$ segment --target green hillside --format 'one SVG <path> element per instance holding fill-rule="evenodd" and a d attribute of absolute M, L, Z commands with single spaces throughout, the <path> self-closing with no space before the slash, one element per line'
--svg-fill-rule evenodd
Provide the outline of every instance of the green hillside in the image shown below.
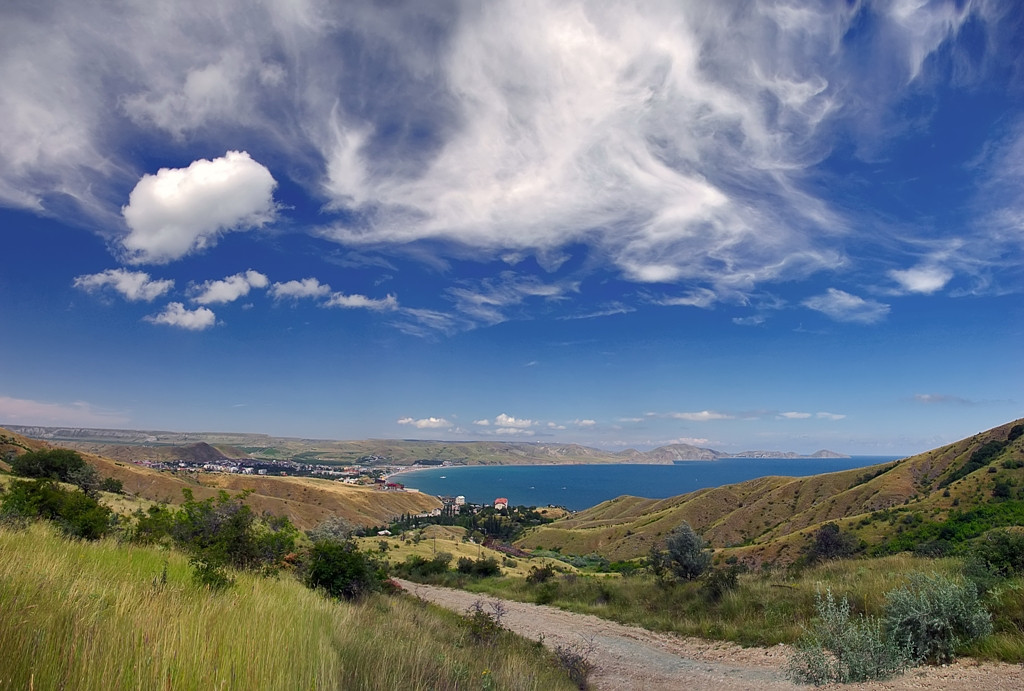
<path fill-rule="evenodd" d="M 802 478 L 768 477 L 659 500 L 622 496 L 532 531 L 518 543 L 523 548 L 559 549 L 572 554 L 599 553 L 611 559 L 628 559 L 641 556 L 684 520 L 719 550 L 719 559 L 733 556 L 750 566 L 796 560 L 816 528 L 833 521 L 861 542 L 863 551 L 883 551 L 908 531 L 975 512 L 986 514 L 989 526 L 1023 523 L 1024 510 L 1024 420 L 1017 420 L 946 446 L 888 464 Z"/>

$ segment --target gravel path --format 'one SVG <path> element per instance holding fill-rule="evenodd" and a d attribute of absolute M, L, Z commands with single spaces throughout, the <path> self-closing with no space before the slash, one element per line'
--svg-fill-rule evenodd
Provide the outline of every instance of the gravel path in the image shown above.
<path fill-rule="evenodd" d="M 728 691 L 754 689 L 807 689 L 812 687 L 794 685 L 785 678 L 784 669 L 789 656 L 789 647 L 780 645 L 770 648 L 744 648 L 730 643 L 683 637 L 620 624 L 593 616 L 569 612 L 546 606 L 498 599 L 455 589 L 424 585 L 402 580 L 401 585 L 413 595 L 461 613 L 480 600 L 489 609 L 493 602 L 504 608 L 503 625 L 519 634 L 534 640 L 542 640 L 548 648 L 577 644 L 591 648 L 590 659 L 595 665 L 591 680 L 592 688 L 598 690 L 651 689 L 675 689 Z M 965 660 L 949 666 L 918 668 L 893 681 L 832 687 L 851 691 L 921 689 L 1024 690 L 1024 667 L 1018 665 L 979 663 Z"/>

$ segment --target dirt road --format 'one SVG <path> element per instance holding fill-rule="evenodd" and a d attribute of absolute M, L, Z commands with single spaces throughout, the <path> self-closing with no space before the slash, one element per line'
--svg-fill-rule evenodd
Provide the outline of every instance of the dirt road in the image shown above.
<path fill-rule="evenodd" d="M 587 615 L 568 612 L 551 607 L 492 598 L 459 590 L 399 581 L 411 594 L 462 614 L 478 600 L 486 604 L 499 601 L 504 611 L 502 625 L 532 640 L 542 640 L 548 648 L 576 644 L 591 647 L 590 660 L 596 665 L 591 678 L 592 688 L 599 690 L 651 689 L 673 689 L 729 691 L 753 689 L 806 689 L 810 687 L 796 685 L 786 679 L 784 670 L 790 651 L 785 645 L 768 648 L 743 648 L 733 644 L 652 632 Z M 917 668 L 892 681 L 840 686 L 850 691 L 871 690 L 935 689 L 1014 690 L 1024 689 L 1024 667 L 1017 665 L 979 663 L 966 659 L 950 666 Z"/>

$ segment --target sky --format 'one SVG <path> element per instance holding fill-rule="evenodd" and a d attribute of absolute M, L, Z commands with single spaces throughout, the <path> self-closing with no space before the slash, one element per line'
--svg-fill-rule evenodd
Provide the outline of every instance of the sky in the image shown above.
<path fill-rule="evenodd" d="M 324 439 L 392 438 L 572 442 L 608 449 L 688 443 L 729 452 L 761 449 L 893 455 L 917 453 L 1024 416 L 1024 9 L 1012 1 L 545 2 L 538 1 L 337 3 L 326 0 L 116 0 L 7 0 L 0 8 L 0 406 L 1 424 L 260 433 Z"/>

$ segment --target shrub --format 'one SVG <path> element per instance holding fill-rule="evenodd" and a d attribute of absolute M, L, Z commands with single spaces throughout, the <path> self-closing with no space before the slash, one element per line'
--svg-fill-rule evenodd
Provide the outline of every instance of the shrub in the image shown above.
<path fill-rule="evenodd" d="M 738 587 L 738 580 L 739 568 L 733 565 L 727 568 L 721 569 L 713 569 L 707 572 L 704 576 L 703 591 L 708 599 L 714 602 L 719 601 L 728 592 Z"/>
<path fill-rule="evenodd" d="M 409 555 L 402 564 L 397 565 L 396 569 L 400 574 L 414 578 L 424 578 L 448 572 L 450 563 L 453 557 L 449 552 L 441 552 L 429 560 L 419 555 Z"/>
<path fill-rule="evenodd" d="M 587 640 L 565 645 L 557 645 L 554 651 L 555 658 L 561 668 L 566 672 L 570 679 L 579 689 L 584 690 L 589 687 L 589 677 L 594 668 L 594 664 L 590 659 L 594 650 L 593 640 Z"/>
<path fill-rule="evenodd" d="M 707 549 L 704 540 L 684 521 L 670 533 L 666 540 L 666 551 L 662 552 L 653 546 L 649 558 L 651 569 L 660 580 L 665 580 L 669 576 L 682 580 L 693 580 L 699 577 L 710 567 L 712 556 L 711 551 Z"/>
<path fill-rule="evenodd" d="M 526 582 L 534 585 L 541 584 L 546 582 L 555 576 L 555 570 L 549 565 L 545 565 L 541 567 L 533 566 L 526 578 Z"/>
<path fill-rule="evenodd" d="M 467 610 L 466 619 L 469 636 L 473 643 L 484 645 L 493 645 L 504 629 L 502 620 L 506 612 L 504 605 L 499 601 L 490 602 L 486 608 L 482 601 L 476 600 Z"/>
<path fill-rule="evenodd" d="M 809 557 L 811 561 L 836 559 L 851 556 L 856 548 L 856 540 L 848 533 L 843 533 L 837 524 L 831 522 L 823 525 L 815 532 L 809 551 Z"/>
<path fill-rule="evenodd" d="M 819 685 L 838 682 L 843 683 L 887 679 L 905 670 L 913 662 L 908 649 L 886 635 L 883 626 L 876 618 L 861 616 L 851 619 L 850 604 L 845 598 L 837 600 L 829 590 L 824 597 L 819 593 L 816 597 L 816 618 L 812 626 L 798 642 L 788 665 L 789 676 L 799 682 Z"/>
<path fill-rule="evenodd" d="M 912 574 L 907 585 L 889 592 L 886 597 L 885 622 L 890 636 L 904 643 L 916 660 L 945 664 L 953 660 L 957 649 L 974 640 L 990 634 L 992 630 L 991 618 L 980 602 L 975 588 L 940 575 Z"/>
<path fill-rule="evenodd" d="M 329 596 L 349 600 L 356 600 L 372 592 L 381 590 L 387 578 L 386 569 L 370 555 L 359 551 L 357 544 L 350 539 L 343 542 L 328 540 L 315 542 L 309 553 L 305 568 L 305 582 L 308 587 L 315 589 L 323 589 Z"/>
<path fill-rule="evenodd" d="M 66 490 L 52 480 L 39 479 L 37 480 L 12 482 L 3 498 L 2 510 L 5 515 L 27 518 L 41 518 L 56 522 L 67 535 L 84 539 L 95 540 L 105 535 L 113 523 L 113 512 L 81 491 Z"/>
<path fill-rule="evenodd" d="M 52 449 L 48 450 L 27 452 L 11 460 L 11 468 L 13 473 L 24 477 L 39 478 L 46 478 L 70 483 L 70 477 L 72 473 L 87 466 L 78 452 L 67 449 Z"/>
<path fill-rule="evenodd" d="M 479 577 L 484 577 L 497 576 L 501 574 L 500 566 L 495 558 L 491 557 L 481 557 L 475 560 L 465 557 L 460 557 L 457 563 L 457 572 L 464 574 Z"/>
<path fill-rule="evenodd" d="M 99 489 L 105 492 L 117 494 L 123 494 L 124 490 L 122 481 L 118 479 L 110 477 L 102 479 Z"/>
<path fill-rule="evenodd" d="M 339 541 L 343 541 L 352 536 L 355 531 L 356 527 L 353 523 L 342 517 L 338 516 L 331 516 L 310 530 L 305 532 L 312 542 L 316 542 L 329 539 Z"/>

